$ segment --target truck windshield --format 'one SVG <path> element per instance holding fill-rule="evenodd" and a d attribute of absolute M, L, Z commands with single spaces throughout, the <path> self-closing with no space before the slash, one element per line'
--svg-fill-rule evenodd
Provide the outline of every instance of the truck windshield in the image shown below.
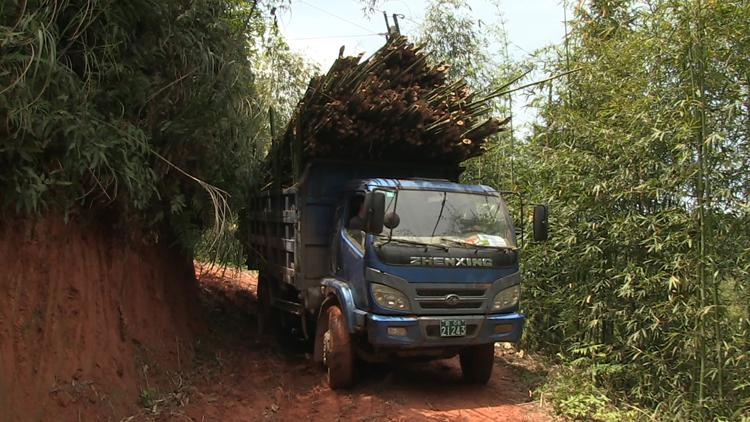
<path fill-rule="evenodd" d="M 392 239 L 448 246 L 516 248 L 513 225 L 504 202 L 500 196 L 457 192 L 426 191 L 414 190 L 400 190 L 398 191 L 386 191 L 386 213 L 396 211 L 401 221 L 392 231 Z M 389 236 L 389 229 L 385 228 L 377 243 L 386 241 Z"/>

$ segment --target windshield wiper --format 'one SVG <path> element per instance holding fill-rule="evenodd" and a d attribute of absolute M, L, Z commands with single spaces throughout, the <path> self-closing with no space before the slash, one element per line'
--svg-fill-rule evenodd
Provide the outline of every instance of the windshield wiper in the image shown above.
<path fill-rule="evenodd" d="M 501 246 L 481 245 L 452 239 L 443 237 L 440 238 L 441 241 L 449 242 L 451 244 L 462 247 L 486 248 L 502 250 L 517 250 L 517 247 L 507 246 Z"/>
<path fill-rule="evenodd" d="M 427 243 L 396 238 L 392 238 L 387 240 L 385 242 L 375 246 L 381 247 L 388 243 L 394 242 L 397 243 L 413 245 L 417 246 L 432 247 L 438 248 L 447 251 L 449 250 L 446 246 L 438 244 Z"/>

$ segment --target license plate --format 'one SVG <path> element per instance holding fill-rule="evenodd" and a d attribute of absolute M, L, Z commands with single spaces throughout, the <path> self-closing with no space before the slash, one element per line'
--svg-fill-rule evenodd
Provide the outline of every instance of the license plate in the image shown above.
<path fill-rule="evenodd" d="M 462 320 L 440 320 L 440 337 L 459 337 L 466 336 L 466 321 Z"/>

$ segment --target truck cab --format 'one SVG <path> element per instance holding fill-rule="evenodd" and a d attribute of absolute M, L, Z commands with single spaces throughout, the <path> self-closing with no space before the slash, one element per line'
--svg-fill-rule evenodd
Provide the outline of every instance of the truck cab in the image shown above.
<path fill-rule="evenodd" d="M 492 372 L 495 342 L 516 342 L 521 338 L 524 316 L 518 312 L 520 293 L 519 251 L 514 224 L 502 195 L 488 186 L 461 184 L 451 180 L 416 177 L 330 177 L 338 171 L 328 166 L 308 169 L 302 183 L 287 192 L 288 221 L 295 227 L 273 232 L 289 235 L 293 245 L 282 245 L 295 256 L 277 265 L 270 264 L 268 249 L 260 262 L 259 295 L 260 320 L 298 318 L 301 332 L 314 343 L 314 359 L 326 365 L 331 388 L 345 387 L 353 383 L 355 361 L 373 362 L 404 358 L 438 359 L 459 355 L 464 377 L 471 382 L 486 383 Z M 546 231 L 546 211 L 545 207 L 537 218 Z M 267 239 L 263 242 L 256 238 L 255 245 L 275 243 Z M 274 314 L 272 310 L 283 310 L 287 317 Z"/>

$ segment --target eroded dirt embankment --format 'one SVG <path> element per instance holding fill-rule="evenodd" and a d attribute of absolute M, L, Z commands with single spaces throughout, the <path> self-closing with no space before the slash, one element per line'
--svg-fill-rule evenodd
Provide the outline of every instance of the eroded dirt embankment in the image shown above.
<path fill-rule="evenodd" d="M 464 385 L 455 359 L 417 364 L 363 366 L 356 387 L 335 393 L 326 386 L 323 369 L 309 359 L 309 346 L 257 338 L 255 331 L 256 274 L 199 266 L 200 290 L 196 287 L 193 264 L 181 254 L 161 244 L 148 244 L 121 236 L 99 225 L 74 221 L 66 225 L 60 218 L 29 220 L 0 218 L 0 421 L 116 421 L 189 420 L 198 422 L 271 420 L 278 421 L 546 421 L 551 419 L 543 407 L 529 398 L 529 390 L 535 388 L 499 351 L 494 376 L 487 387 Z"/>
<path fill-rule="evenodd" d="M 118 420 L 132 412 L 150 372 L 176 370 L 182 362 L 189 360 L 192 333 L 201 325 L 194 315 L 201 307 L 197 305 L 192 262 L 180 253 L 162 244 L 149 244 L 117 234 L 102 225 L 72 221 L 66 225 L 60 217 L 23 219 L 1 216 L 0 222 L 0 422 L 34 420 Z"/>

